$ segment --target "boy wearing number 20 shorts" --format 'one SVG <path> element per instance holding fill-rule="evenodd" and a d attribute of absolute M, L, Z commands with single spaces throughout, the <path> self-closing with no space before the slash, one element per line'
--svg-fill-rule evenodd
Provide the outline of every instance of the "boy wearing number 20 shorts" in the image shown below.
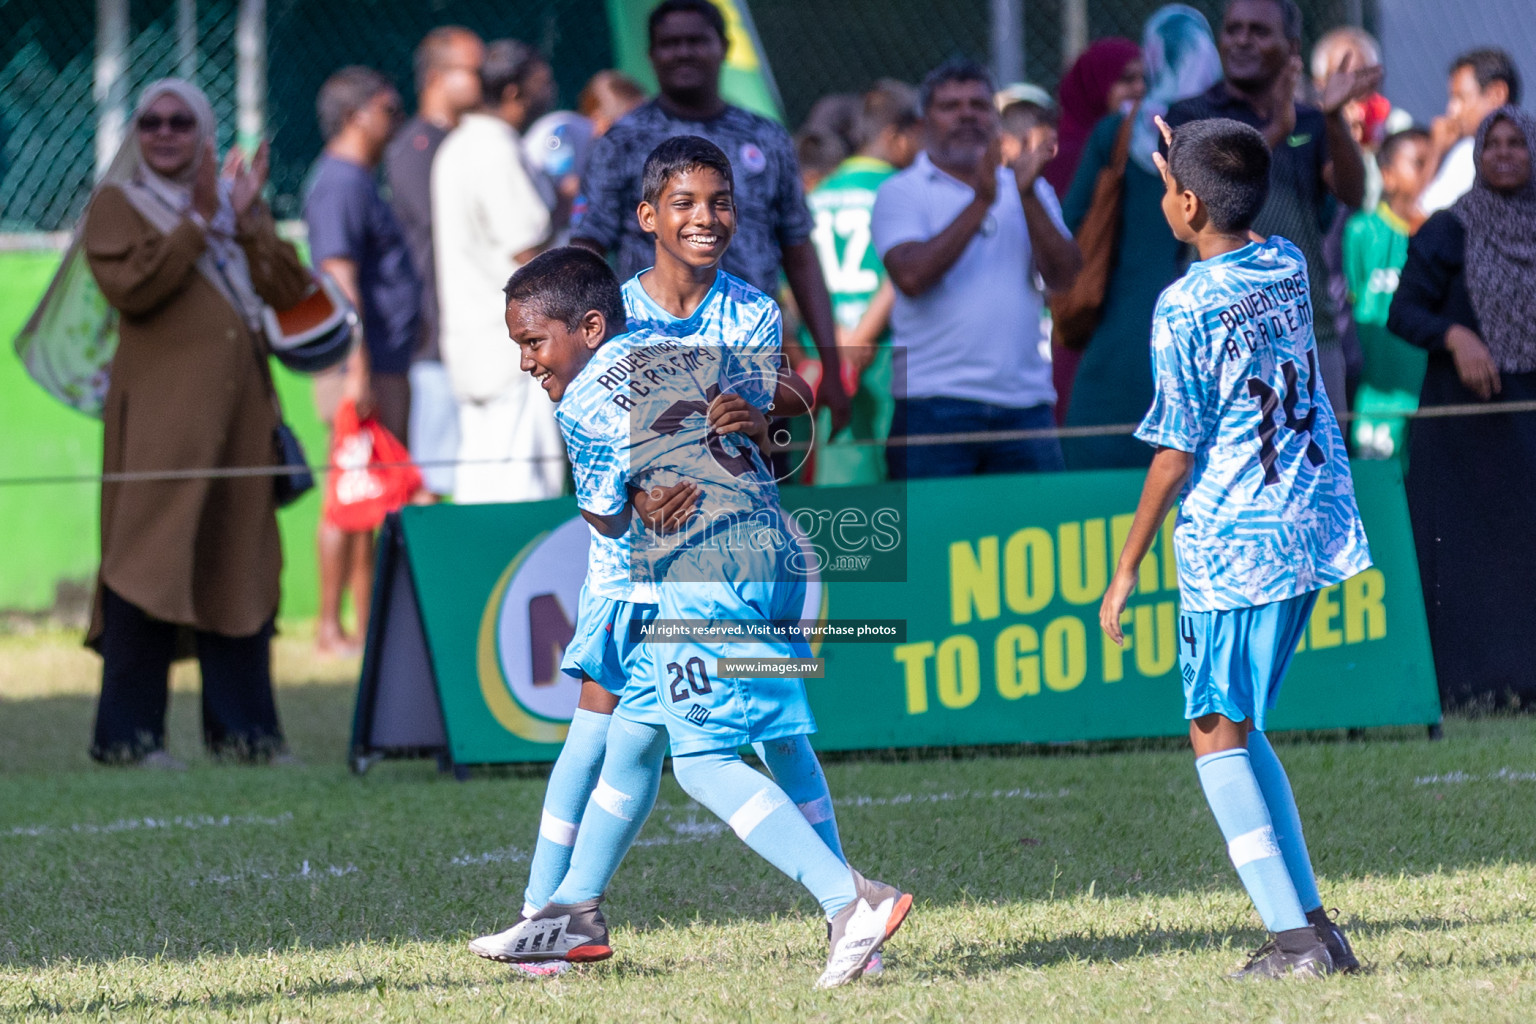
<path fill-rule="evenodd" d="M 1238 874 L 1271 936 L 1235 977 L 1313 976 L 1359 968 L 1343 932 L 1323 909 L 1289 781 L 1263 731 L 1319 590 L 1368 568 L 1370 557 L 1340 432 L 1318 371 L 1305 257 L 1284 237 L 1259 239 L 1248 230 L 1268 194 L 1270 153 L 1262 135 L 1237 121 L 1210 118 L 1163 130 L 1170 152 L 1155 157 L 1165 181 L 1163 212 L 1177 238 L 1196 247 L 1200 259 L 1159 298 L 1151 343 L 1156 396 L 1136 435 L 1157 449 L 1124 550 L 1101 608 L 1101 625 L 1119 643 L 1122 617 L 1142 560 L 1176 499 L 1182 498 L 1173 536 L 1180 586 L 1180 664 L 1197 773 Z"/>
<path fill-rule="evenodd" d="M 656 617 L 696 626 L 737 622 L 759 626 L 798 621 L 805 591 L 798 548 L 757 445 L 739 433 L 723 434 L 710 423 L 721 402 L 754 412 L 754 435 L 762 429 L 779 377 L 778 349 L 690 345 L 644 327 L 628 332 L 620 286 L 600 256 L 567 247 L 542 254 L 514 274 L 506 289 L 508 329 L 522 351 L 522 365 L 558 405 L 557 416 L 570 455 L 579 507 L 592 528 L 607 537 L 629 537 L 637 571 L 657 588 Z M 787 637 L 762 641 L 651 642 L 624 665 L 629 680 L 614 715 L 603 771 L 604 781 L 616 770 L 621 785 L 598 784 L 576 837 L 569 871 L 547 905 L 493 940 L 502 951 L 496 959 L 599 959 L 609 954 L 607 928 L 596 906 L 636 830 L 634 809 L 617 797 L 630 765 L 639 773 L 670 739 L 675 777 L 687 793 L 729 824 L 750 848 L 811 891 L 827 916 L 832 949 L 817 987 L 838 986 L 858 978 L 910 909 L 911 896 L 860 875 L 825 841 L 782 786 L 744 764 L 736 750 L 749 742 L 768 745 L 815 731 L 802 680 L 795 678 L 723 678 L 718 669 L 723 656 L 796 656 L 804 646 Z M 686 480 L 699 489 L 699 510 L 668 534 L 643 529 L 633 520 L 633 492 L 667 490 Z M 616 758 L 615 732 L 636 736 Z"/>
<path fill-rule="evenodd" d="M 609 808 L 620 807 L 627 827 L 609 836 L 621 855 L 649 814 L 661 776 L 665 734 L 652 749 L 641 749 L 656 736 L 629 728 L 643 710 L 631 699 L 623 728 L 610 729 L 614 709 L 650 645 L 636 645 L 628 636 L 630 621 L 655 616 L 655 588 L 631 557 L 632 541 L 645 534 L 641 529 L 611 538 L 593 530 L 575 634 L 562 659 L 562 672 L 582 679 L 581 696 L 564 745 L 550 775 L 521 915 L 527 920 L 548 904 L 572 870 L 572 853 L 591 806 L 599 823 L 613 818 Z M 639 222 L 656 240 L 655 265 L 623 284 L 625 318 L 632 328 L 646 327 L 682 344 L 742 352 L 741 359 L 782 363 L 778 305 L 769 297 L 725 272 L 719 265 L 736 231 L 732 168 L 725 154 L 705 139 L 681 135 L 662 142 L 646 160 Z M 757 745 L 759 756 L 823 841 L 842 857 L 836 819 L 821 767 L 803 734 Z M 517 927 L 470 943 L 477 955 L 507 962 L 531 975 L 555 974 L 569 965 L 541 943 L 536 950 Z M 648 524 L 664 532 L 696 503 L 698 488 L 689 480 L 670 487 L 631 491 L 632 505 Z M 798 415 L 807 409 L 809 388 L 783 370 L 771 402 L 776 415 Z M 709 423 L 721 436 L 746 430 L 747 403 L 736 395 L 710 409 Z M 610 952 L 589 943 L 580 955 L 593 960 Z M 662 725 L 652 692 L 646 722 Z M 877 955 L 865 973 L 880 969 Z M 686 667 L 689 659 L 665 663 Z"/>

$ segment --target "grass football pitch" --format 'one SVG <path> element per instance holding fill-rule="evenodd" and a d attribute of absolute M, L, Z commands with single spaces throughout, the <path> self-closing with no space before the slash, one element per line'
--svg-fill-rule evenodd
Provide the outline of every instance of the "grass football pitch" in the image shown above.
<path fill-rule="evenodd" d="M 606 907 L 617 955 L 551 981 L 529 981 L 465 951 L 467 938 L 508 925 L 518 909 L 544 785 L 542 771 L 483 772 L 460 784 L 425 762 L 386 763 L 357 779 L 343 765 L 355 664 L 312 665 L 303 635 L 278 641 L 279 707 L 302 767 L 260 769 L 209 764 L 198 751 L 195 671 L 178 667 L 170 749 L 193 762 L 185 775 L 94 768 L 85 757 L 98 665 L 73 636 L 48 632 L 0 636 L 0 1019 L 151 1021 L 758 1021 L 1527 1022 L 1536 1018 L 1536 723 L 1528 718 L 1451 719 L 1435 744 L 1415 730 L 1373 732 L 1365 742 L 1330 736 L 1281 737 L 1276 746 L 1294 781 L 1326 904 L 1339 907 L 1367 971 L 1317 982 L 1237 983 L 1224 980 L 1263 936 L 1201 797 L 1188 752 L 1172 742 L 898 760 L 876 756 L 829 760 L 827 768 L 847 849 L 855 866 L 916 893 L 913 915 L 887 948 L 885 977 L 827 993 L 811 991 L 825 954 L 825 928 L 810 897 L 759 860 L 666 777 L 655 814 L 615 879 Z"/>

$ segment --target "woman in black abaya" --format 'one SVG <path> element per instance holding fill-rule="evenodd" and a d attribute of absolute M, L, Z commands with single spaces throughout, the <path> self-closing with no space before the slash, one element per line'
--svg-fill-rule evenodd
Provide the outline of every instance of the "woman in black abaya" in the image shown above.
<path fill-rule="evenodd" d="M 1536 701 L 1536 412 L 1491 412 L 1486 414 L 1415 420 L 1411 430 L 1412 461 L 1407 490 L 1438 682 L 1446 704 L 1496 705 Z M 1536 181 L 1536 119 L 1513 107 L 1504 107 L 1490 115 L 1480 127 L 1475 142 L 1476 185 L 1450 209 L 1433 215 L 1413 238 L 1387 324 L 1392 332 L 1430 352 L 1420 408 L 1462 404 L 1493 407 L 1536 400 Z"/>

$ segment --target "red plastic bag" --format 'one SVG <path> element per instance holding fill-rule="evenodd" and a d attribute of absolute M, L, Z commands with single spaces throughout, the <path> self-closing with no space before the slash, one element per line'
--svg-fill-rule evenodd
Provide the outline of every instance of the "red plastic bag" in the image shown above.
<path fill-rule="evenodd" d="M 325 489 L 323 515 L 327 522 L 346 532 L 364 532 L 379 528 L 388 512 L 395 511 L 407 503 L 422 485 L 421 473 L 410 461 L 406 447 L 372 417 L 359 421 L 354 401 L 342 400 L 336 412 L 328 478 Z"/>

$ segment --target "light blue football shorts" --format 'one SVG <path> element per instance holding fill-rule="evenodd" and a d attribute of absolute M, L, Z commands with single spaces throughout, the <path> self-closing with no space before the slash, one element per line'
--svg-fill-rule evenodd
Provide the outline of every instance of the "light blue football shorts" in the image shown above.
<path fill-rule="evenodd" d="M 787 638 L 760 642 L 693 641 L 646 644 L 655 697 L 663 713 L 674 755 L 725 749 L 815 732 L 815 724 L 801 677 L 719 678 L 716 665 L 722 657 L 804 658 L 810 653 L 805 643 Z M 781 534 L 784 543 L 759 545 L 734 543 L 728 531 L 685 549 L 668 567 L 658 588 L 657 618 L 696 621 L 798 622 L 805 598 L 805 578 L 789 568 L 788 534 Z"/>
<path fill-rule="evenodd" d="M 653 673 L 649 667 L 649 646 L 632 640 L 631 623 L 641 623 L 656 616 L 657 605 L 647 603 L 635 603 L 599 596 L 584 584 L 580 595 L 577 621 L 573 637 L 562 658 L 561 671 L 578 679 L 584 674 L 620 698 L 620 707 L 627 719 L 659 727 L 666 725 L 657 706 Z"/>
<path fill-rule="evenodd" d="M 1181 612 L 1179 623 L 1179 657 L 1184 686 L 1187 720 L 1215 713 L 1237 723 L 1251 718 L 1255 728 L 1263 732 L 1267 713 L 1275 706 L 1286 671 L 1300 641 L 1317 597 L 1315 592 L 1255 607 L 1203 612 Z"/>

